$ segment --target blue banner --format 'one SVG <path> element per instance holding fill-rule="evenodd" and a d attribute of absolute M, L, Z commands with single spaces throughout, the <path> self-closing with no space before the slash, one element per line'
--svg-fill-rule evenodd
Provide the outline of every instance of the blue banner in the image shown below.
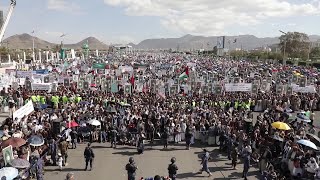
<path fill-rule="evenodd" d="M 35 73 L 38 74 L 47 74 L 50 72 L 46 69 L 39 69 L 41 70 L 36 70 Z"/>

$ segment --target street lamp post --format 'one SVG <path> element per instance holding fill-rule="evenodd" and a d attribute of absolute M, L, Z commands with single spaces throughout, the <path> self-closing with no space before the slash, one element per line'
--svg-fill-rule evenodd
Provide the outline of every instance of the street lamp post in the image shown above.
<path fill-rule="evenodd" d="M 286 51 L 287 39 L 285 39 L 284 42 L 283 56 L 283 63 L 281 64 L 286 65 Z M 281 30 L 278 31 L 285 35 L 287 35 L 287 33 L 286 33 Z"/>
<path fill-rule="evenodd" d="M 34 30 L 30 33 L 32 33 L 32 56 L 34 62 L 35 60 L 35 40 L 34 35 L 35 31 Z"/>

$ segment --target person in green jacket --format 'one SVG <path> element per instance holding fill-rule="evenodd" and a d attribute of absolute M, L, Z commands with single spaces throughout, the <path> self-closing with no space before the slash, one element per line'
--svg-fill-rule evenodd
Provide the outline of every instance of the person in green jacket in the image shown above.
<path fill-rule="evenodd" d="M 63 104 L 67 104 L 69 100 L 67 96 L 65 94 L 62 98 L 62 100 Z"/>
<path fill-rule="evenodd" d="M 46 98 L 44 96 L 40 96 L 40 104 L 46 104 Z"/>

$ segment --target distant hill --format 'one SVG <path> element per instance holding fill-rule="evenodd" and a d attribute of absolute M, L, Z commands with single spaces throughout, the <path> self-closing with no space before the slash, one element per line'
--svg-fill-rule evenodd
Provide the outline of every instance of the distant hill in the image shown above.
<path fill-rule="evenodd" d="M 42 49 L 46 49 L 48 47 L 52 47 L 56 45 L 53 43 L 48 42 L 39 38 L 31 36 L 31 35 L 24 33 L 26 34 L 14 35 L 9 37 L 3 40 L 4 43 L 8 45 L 9 48 L 14 49 L 32 49 L 33 43 L 33 37 L 36 48 Z"/>
<path fill-rule="evenodd" d="M 134 44 L 130 43 L 131 46 L 138 49 L 166 49 L 171 48 L 175 50 L 178 49 L 182 50 L 197 49 L 211 49 L 217 45 L 217 40 L 219 36 L 212 36 L 208 37 L 200 36 L 186 35 L 179 38 L 171 38 L 151 39 L 147 39 L 142 41 L 138 44 Z M 238 36 L 226 36 L 225 48 L 232 49 L 241 48 L 249 50 L 261 47 L 271 46 L 279 43 L 278 37 L 259 38 L 255 36 L 251 35 L 240 35 Z M 308 37 L 313 42 L 320 40 L 320 36 L 316 35 L 312 35 Z M 236 41 L 235 43 L 235 39 L 237 39 Z"/>
<path fill-rule="evenodd" d="M 219 36 L 212 36 L 208 37 L 200 36 L 194 36 L 189 34 L 179 38 L 171 38 L 149 39 L 144 40 L 137 44 L 130 43 L 128 44 L 134 48 L 139 49 L 168 49 L 170 48 L 174 50 L 178 49 L 183 50 L 210 49 L 217 45 L 217 40 Z M 230 49 L 242 48 L 248 50 L 249 50 L 261 47 L 272 46 L 279 43 L 278 37 L 259 38 L 255 36 L 251 35 L 241 35 L 237 36 L 226 36 L 225 48 Z M 3 41 L 4 43 L 8 42 L 8 47 L 14 49 L 32 49 L 32 44 L 33 36 L 26 34 L 22 34 L 18 35 L 15 35 L 7 38 Z M 88 42 L 90 50 L 104 50 L 108 49 L 108 46 L 94 37 L 89 37 L 75 44 L 65 44 L 64 47 L 72 49 L 81 49 L 84 43 Z M 45 49 L 48 47 L 54 47 L 56 44 L 34 37 L 35 43 L 35 48 Z M 309 37 L 310 41 L 315 42 L 320 42 L 320 36 L 316 35 L 310 35 Z"/>
<path fill-rule="evenodd" d="M 35 46 L 38 49 L 46 49 L 49 47 L 53 48 L 53 47 L 57 45 L 58 44 L 48 42 L 37 37 L 34 37 L 25 33 L 26 34 L 14 35 L 9 37 L 4 40 L 3 39 L 4 44 L 8 45 L 9 48 L 14 49 L 32 49 L 33 39 L 34 38 Z M 89 46 L 90 49 L 94 50 L 98 49 L 99 50 L 104 50 L 108 49 L 108 46 L 97 39 L 93 37 L 89 37 L 75 44 L 67 44 L 63 45 L 67 48 L 74 49 L 81 49 L 84 43 L 88 42 Z"/>
<path fill-rule="evenodd" d="M 66 44 L 65 47 L 68 48 L 77 49 L 81 49 L 83 45 L 84 44 L 88 42 L 89 46 L 90 49 L 94 50 L 98 49 L 99 50 L 104 50 L 108 49 L 108 46 L 100 41 L 94 37 L 89 37 L 75 44 Z"/>

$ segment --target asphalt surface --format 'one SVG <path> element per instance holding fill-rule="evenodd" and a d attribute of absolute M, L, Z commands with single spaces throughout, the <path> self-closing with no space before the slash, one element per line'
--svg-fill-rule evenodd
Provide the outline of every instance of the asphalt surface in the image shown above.
<path fill-rule="evenodd" d="M 86 144 L 81 144 L 76 150 L 70 149 L 69 152 L 69 156 L 68 165 L 60 172 L 57 167 L 47 166 L 45 173 L 45 180 L 52 180 L 63 179 L 68 172 L 74 172 L 76 180 L 86 180 L 90 179 L 99 180 L 111 179 L 116 180 L 123 180 L 127 179 L 125 168 L 125 166 L 128 161 L 129 157 L 133 156 L 138 167 L 137 174 L 137 179 L 141 177 L 152 177 L 157 174 L 163 176 L 167 176 L 167 168 L 171 158 L 176 156 L 178 169 L 178 179 L 186 179 L 190 180 L 205 179 L 241 179 L 243 167 L 242 163 L 239 163 L 238 170 L 233 170 L 231 167 L 231 161 L 226 158 L 226 154 L 221 155 L 217 149 L 213 147 L 206 147 L 207 150 L 212 151 L 212 159 L 209 163 L 209 168 L 212 173 L 210 178 L 206 172 L 199 174 L 198 172 L 201 167 L 199 157 L 203 152 L 201 147 L 194 147 L 189 150 L 185 150 L 184 143 L 177 144 L 169 146 L 169 150 L 163 150 L 161 145 L 154 147 L 147 146 L 144 154 L 138 155 L 135 147 L 119 146 L 115 149 L 109 148 L 109 143 L 105 143 L 101 144 L 93 142 L 92 147 L 96 157 L 94 161 L 94 166 L 92 171 L 84 171 L 85 163 L 83 153 Z M 249 177 L 248 179 L 257 179 L 259 174 L 257 169 L 254 165 L 250 170 Z"/>

